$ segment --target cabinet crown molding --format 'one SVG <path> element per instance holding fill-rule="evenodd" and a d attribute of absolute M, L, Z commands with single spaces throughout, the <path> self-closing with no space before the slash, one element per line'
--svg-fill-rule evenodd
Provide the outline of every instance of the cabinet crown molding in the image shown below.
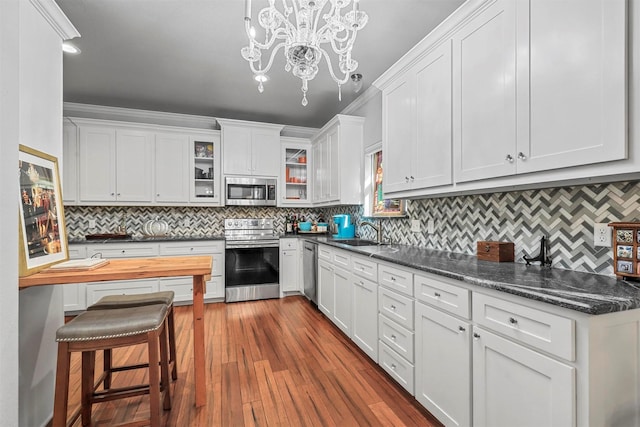
<path fill-rule="evenodd" d="M 80 34 L 68 18 L 56 3 L 52 0 L 30 0 L 31 3 L 35 8 L 53 28 L 62 40 L 68 40 L 73 38 L 80 37 Z"/>
<path fill-rule="evenodd" d="M 246 121 L 234 119 L 229 119 L 215 118 L 221 127 L 228 126 L 234 126 L 251 127 L 256 128 L 278 130 L 276 131 L 281 132 L 284 127 L 284 125 L 259 122 Z"/>

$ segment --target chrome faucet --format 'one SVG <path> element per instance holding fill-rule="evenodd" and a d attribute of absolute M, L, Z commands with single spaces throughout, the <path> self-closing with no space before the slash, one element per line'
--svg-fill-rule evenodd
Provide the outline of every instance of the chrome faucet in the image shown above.
<path fill-rule="evenodd" d="M 374 225 L 372 222 L 366 221 L 361 221 L 361 226 L 367 225 L 371 227 L 376 231 L 377 235 L 377 239 L 376 239 L 378 244 L 382 244 L 382 222 L 380 222 L 378 226 Z"/>

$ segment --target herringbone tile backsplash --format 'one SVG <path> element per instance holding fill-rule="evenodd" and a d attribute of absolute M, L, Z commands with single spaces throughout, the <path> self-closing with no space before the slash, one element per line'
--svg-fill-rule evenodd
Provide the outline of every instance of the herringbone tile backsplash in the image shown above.
<path fill-rule="evenodd" d="M 383 219 L 384 240 L 458 253 L 475 254 L 477 240 L 511 241 L 515 243 L 517 262 L 521 262 L 524 254 L 537 255 L 540 239 L 543 235 L 549 238 L 553 267 L 612 275 L 612 248 L 596 248 L 593 244 L 593 223 L 601 222 L 640 220 L 640 181 L 475 195 L 407 201 L 407 218 Z M 86 207 L 68 206 L 65 210 L 69 238 L 80 238 L 89 233 L 114 232 L 125 214 L 129 233 L 141 234 L 143 224 L 150 219 L 161 218 L 169 223 L 172 234 L 181 236 L 222 234 L 224 217 L 275 217 L 277 230 L 283 232 L 285 215 L 294 214 L 315 220 L 321 216 L 327 219 L 338 213 L 351 213 L 357 225 L 361 222 L 362 212 L 361 206 L 346 206 L 316 209 L 265 208 L 132 207 Z M 411 232 L 411 219 L 419 219 L 422 233 Z M 361 230 L 362 237 L 375 238 L 375 232 L 368 226 Z M 435 233 L 430 235 L 426 233 L 428 219 L 434 219 Z M 99 227 L 89 230 L 88 224 L 90 219 L 95 219 Z M 185 218 L 190 226 L 185 226 Z"/>

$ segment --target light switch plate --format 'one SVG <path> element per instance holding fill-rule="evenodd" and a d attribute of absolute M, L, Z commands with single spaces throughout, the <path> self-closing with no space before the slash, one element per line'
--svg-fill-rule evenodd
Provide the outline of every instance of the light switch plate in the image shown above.
<path fill-rule="evenodd" d="M 414 219 L 412 220 L 411 221 L 411 231 L 414 232 L 420 232 L 421 230 L 420 224 L 420 220 Z"/>
<path fill-rule="evenodd" d="M 427 230 L 428 234 L 434 234 L 435 232 L 435 226 L 434 221 L 433 219 L 429 219 L 427 223 Z"/>
<path fill-rule="evenodd" d="M 594 223 L 594 246 L 599 247 L 612 247 L 612 228 L 607 225 L 607 223 Z"/>
<path fill-rule="evenodd" d="M 95 219 L 91 219 L 87 222 L 89 222 L 89 228 L 95 228 L 96 226 L 96 221 Z"/>

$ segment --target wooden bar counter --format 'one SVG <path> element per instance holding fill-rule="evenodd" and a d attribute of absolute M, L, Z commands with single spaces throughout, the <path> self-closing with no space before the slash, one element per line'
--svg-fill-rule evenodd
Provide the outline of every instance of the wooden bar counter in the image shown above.
<path fill-rule="evenodd" d="M 110 259 L 109 263 L 93 270 L 81 271 L 44 271 L 19 279 L 19 288 L 23 289 L 34 286 L 125 280 L 182 276 L 193 276 L 193 309 L 194 353 L 195 393 L 195 406 L 203 406 L 206 401 L 206 386 L 204 328 L 204 304 L 205 284 L 210 278 L 212 267 L 212 256 L 187 256 L 185 257 L 165 257 L 122 259 Z"/>

